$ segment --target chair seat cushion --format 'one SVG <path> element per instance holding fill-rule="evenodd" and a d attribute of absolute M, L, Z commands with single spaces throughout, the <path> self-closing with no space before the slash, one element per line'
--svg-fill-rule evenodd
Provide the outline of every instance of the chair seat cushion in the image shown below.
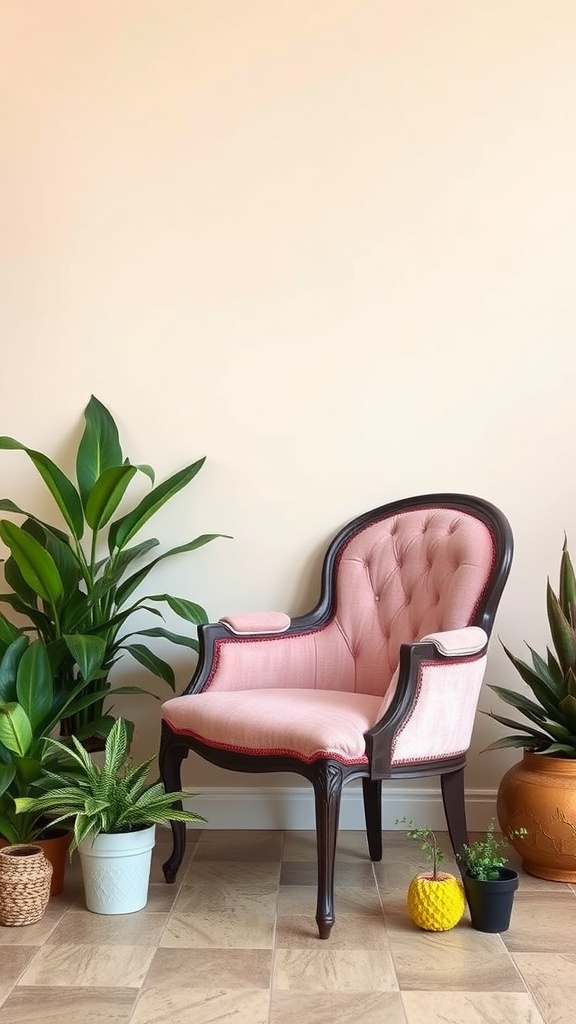
<path fill-rule="evenodd" d="M 290 756 L 309 763 L 327 756 L 348 765 L 367 763 L 364 734 L 375 723 L 381 702 L 380 696 L 325 690 L 280 688 L 271 690 L 214 691 L 173 698 L 162 705 L 163 718 L 172 731 L 195 738 L 207 745 L 240 753 L 265 756 Z"/>

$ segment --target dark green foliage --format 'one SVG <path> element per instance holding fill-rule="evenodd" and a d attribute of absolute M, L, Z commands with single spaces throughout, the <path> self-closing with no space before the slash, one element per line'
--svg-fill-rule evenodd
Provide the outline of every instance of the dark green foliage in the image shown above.
<path fill-rule="evenodd" d="M 157 625 L 152 629 L 129 630 L 128 621 L 135 612 L 163 619 L 159 606 L 165 605 L 194 628 L 208 619 L 203 608 L 191 601 L 164 594 L 133 598 L 134 593 L 155 566 L 166 559 L 200 548 L 221 534 L 206 534 L 166 551 L 146 563 L 141 561 L 160 542 L 155 538 L 131 544 L 138 533 L 165 504 L 192 481 L 204 464 L 203 457 L 156 485 L 153 470 L 148 465 L 133 465 L 123 454 L 115 421 L 108 410 L 93 395 L 85 410 L 85 427 L 76 455 L 76 485 L 46 456 L 9 437 L 0 437 L 0 449 L 24 451 L 38 471 L 64 522 L 64 530 L 21 509 L 10 499 L 0 499 L 0 511 L 24 517 L 20 526 L 7 519 L 0 520 L 0 537 L 11 553 L 5 564 L 5 577 L 11 592 L 0 594 L 0 601 L 28 619 L 30 631 L 42 640 L 49 658 L 56 697 L 61 704 L 66 733 L 85 739 L 94 735 L 105 737 L 114 720 L 104 709 L 105 698 L 113 693 L 145 693 L 140 687 L 112 687 L 108 680 L 109 670 L 124 652 L 174 689 L 174 674 L 171 666 L 145 643 L 128 641 L 135 637 L 155 637 L 197 651 L 197 640 L 188 634 L 180 635 Z M 150 491 L 127 511 L 114 518 L 135 476 L 145 475 L 151 483 Z M 83 664 L 84 654 L 96 637 L 104 646 L 98 673 L 88 680 Z M 80 681 L 85 705 L 63 706 Z M 0 642 L 7 628 L 5 619 L 0 624 Z"/>
<path fill-rule="evenodd" d="M 514 732 L 492 743 L 487 749 L 509 747 L 524 748 L 550 756 L 565 758 L 576 758 L 576 578 L 565 539 L 561 556 L 559 591 L 557 596 L 548 581 L 546 599 L 548 620 L 554 652 L 547 648 L 546 658 L 542 657 L 527 644 L 531 657 L 531 664 L 516 657 L 503 645 L 506 654 L 531 692 L 533 699 L 510 689 L 497 686 L 490 687 L 503 701 L 521 713 L 527 721 L 517 721 L 491 711 L 490 716 Z"/>

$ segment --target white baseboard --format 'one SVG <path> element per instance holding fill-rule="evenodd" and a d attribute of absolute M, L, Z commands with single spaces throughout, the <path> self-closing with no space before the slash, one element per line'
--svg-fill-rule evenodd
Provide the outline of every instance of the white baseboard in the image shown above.
<path fill-rule="evenodd" d="M 184 806 L 206 817 L 206 825 L 192 826 L 219 829 L 305 830 L 314 829 L 314 805 L 311 787 L 251 787 L 234 788 L 220 787 L 209 787 L 193 796 Z M 440 790 L 383 783 L 383 827 L 388 830 L 398 829 L 396 819 L 405 817 L 419 824 L 442 830 L 446 829 L 446 825 Z M 484 831 L 496 814 L 496 791 L 468 790 L 466 794 L 467 819 L 469 831 Z M 343 790 L 340 817 L 340 830 L 364 830 L 364 820 L 361 787 L 352 784 Z"/>

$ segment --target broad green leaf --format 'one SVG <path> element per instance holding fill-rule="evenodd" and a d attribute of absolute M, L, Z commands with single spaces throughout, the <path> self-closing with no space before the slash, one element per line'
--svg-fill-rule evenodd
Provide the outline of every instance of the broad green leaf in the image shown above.
<path fill-rule="evenodd" d="M 84 528 L 84 520 L 81 502 L 77 491 L 72 483 L 52 460 L 42 453 L 29 448 L 12 438 L 8 437 L 0 437 L 0 449 L 8 450 L 8 449 L 24 451 L 29 457 L 42 477 L 70 530 L 79 541 L 82 537 Z"/>
<path fill-rule="evenodd" d="M 15 776 L 16 772 L 14 765 L 1 765 L 0 767 L 0 796 L 3 795 L 11 784 Z M 0 833 L 2 831 L 0 825 Z"/>
<path fill-rule="evenodd" d="M 17 702 L 0 704 L 0 740 L 8 749 L 21 756 L 26 756 L 32 742 L 32 729 L 25 711 Z"/>
<path fill-rule="evenodd" d="M 508 728 L 521 729 L 528 735 L 525 738 L 525 744 L 527 747 L 534 746 L 540 746 L 544 743 L 549 744 L 551 737 L 544 732 L 533 728 L 524 722 L 520 723 L 498 714 L 494 712 L 489 712 L 491 718 Z"/>
<path fill-rule="evenodd" d="M 205 462 L 205 457 L 174 474 L 165 481 L 153 488 L 149 494 L 142 499 L 135 509 L 111 525 L 109 535 L 109 547 L 111 552 L 116 548 L 123 549 L 152 516 L 177 493 L 185 487 L 197 474 Z"/>
<path fill-rule="evenodd" d="M 138 558 L 143 556 L 150 550 L 160 544 L 157 538 L 151 538 L 147 540 L 139 543 L 130 548 L 126 548 L 121 551 L 116 552 L 112 563 L 110 556 L 97 562 L 97 570 L 99 571 L 106 565 L 106 572 L 112 575 L 115 582 L 119 582 L 129 565 Z"/>
<path fill-rule="evenodd" d="M 106 740 L 105 749 L 104 768 L 108 775 L 117 775 L 128 753 L 129 742 L 125 724 L 123 718 L 118 718 L 109 733 Z"/>
<path fill-rule="evenodd" d="M 532 721 L 538 722 L 542 722 L 546 720 L 546 712 L 542 707 L 521 694 L 509 689 L 494 685 L 488 687 L 501 698 L 506 703 L 528 715 Z"/>
<path fill-rule="evenodd" d="M 52 525 L 45 522 L 37 517 L 33 514 L 21 508 L 9 499 L 2 499 L 0 502 L 0 511 L 14 513 L 24 516 L 26 521 L 32 522 L 44 531 L 45 534 L 50 535 L 60 540 L 65 543 L 70 543 L 67 534 L 63 531 Z"/>
<path fill-rule="evenodd" d="M 83 740 L 91 738 L 95 736 L 105 739 L 116 720 L 113 716 L 106 714 L 92 720 L 85 725 L 78 728 L 75 733 L 77 739 Z"/>
<path fill-rule="evenodd" d="M 81 675 L 85 683 L 92 681 L 101 668 L 106 654 L 106 643 L 101 637 L 86 635 L 65 635 L 63 639 L 77 664 Z"/>
<path fill-rule="evenodd" d="M 0 612 L 0 640 L 6 647 L 10 646 L 13 642 L 21 637 L 21 630 L 11 622 Z"/>
<path fill-rule="evenodd" d="M 75 818 L 74 825 L 74 837 L 70 847 L 72 852 L 83 842 L 89 840 L 95 831 L 96 823 L 91 817 L 83 815 L 79 815 Z"/>
<path fill-rule="evenodd" d="M 165 639 L 175 644 L 188 647 L 196 652 L 199 650 L 199 645 L 197 640 L 191 637 L 174 633 L 162 627 L 153 627 L 148 629 L 136 631 L 124 637 L 119 642 L 123 644 L 129 637 L 138 636 L 144 636 Z"/>
<path fill-rule="evenodd" d="M 64 534 L 58 535 L 44 529 L 35 521 L 27 520 L 21 527 L 37 540 L 51 555 L 57 567 L 63 583 L 65 595 L 74 590 L 82 578 L 81 568 L 77 554 L 71 546 L 68 538 Z"/>
<path fill-rule="evenodd" d="M 576 578 L 565 538 L 562 552 L 560 570 L 559 601 L 562 610 L 566 618 L 574 628 L 573 616 L 576 603 Z"/>
<path fill-rule="evenodd" d="M 173 548 L 162 554 L 157 558 L 140 569 L 125 581 L 118 589 L 116 597 L 118 606 L 122 605 L 133 592 L 143 581 L 152 569 L 162 561 L 173 556 L 195 550 L 201 547 L 219 537 L 225 537 L 229 539 L 228 535 L 214 534 L 202 535 L 187 543 Z"/>
<path fill-rule="evenodd" d="M 490 712 L 491 717 L 499 723 L 511 728 L 521 728 L 535 737 L 541 737 L 545 734 L 542 730 L 548 730 L 548 723 L 539 720 L 536 724 L 540 726 L 540 728 L 536 728 L 526 722 L 518 722 L 496 713 Z"/>
<path fill-rule="evenodd" d="M 572 759 L 574 755 L 574 746 L 560 743 L 553 743 L 547 749 L 541 752 L 547 756 L 559 754 L 560 756 L 567 755 Z"/>
<path fill-rule="evenodd" d="M 29 640 L 26 636 L 20 635 L 17 639 L 12 642 L 7 649 L 0 663 L 0 703 L 10 703 L 16 700 L 16 680 L 18 668 L 21 659 L 29 644 Z"/>
<path fill-rule="evenodd" d="M 547 588 L 547 610 L 550 629 L 554 645 L 562 669 L 565 673 L 569 668 L 576 669 L 576 634 L 563 612 L 559 602 L 548 581 Z"/>
<path fill-rule="evenodd" d="M 87 797 L 85 803 L 85 810 L 87 815 L 94 816 L 109 808 L 109 802 L 92 797 Z"/>
<path fill-rule="evenodd" d="M 23 652 L 18 668 L 16 686 L 18 700 L 26 714 L 34 731 L 52 710 L 53 692 L 52 672 L 46 648 L 41 640 L 36 640 Z"/>
<path fill-rule="evenodd" d="M 61 630 L 69 634 L 74 633 L 87 633 L 89 628 L 91 628 L 93 623 L 93 617 L 91 613 L 91 604 L 86 593 L 78 587 L 73 587 L 66 591 L 66 602 L 61 608 Z"/>
<path fill-rule="evenodd" d="M 161 659 L 146 647 L 140 644 L 132 644 L 124 647 L 137 661 L 155 675 L 161 678 L 174 690 L 175 688 L 175 678 L 174 673 L 170 665 Z"/>
<path fill-rule="evenodd" d="M 559 704 L 559 709 L 566 717 L 570 722 L 573 731 L 576 727 L 576 698 L 571 695 L 567 695 Z"/>
<path fill-rule="evenodd" d="M 561 692 L 563 681 L 563 672 L 557 660 L 551 650 L 547 647 L 546 651 L 547 655 L 547 664 L 550 674 L 550 675 L 554 682 L 554 691 L 558 693 Z"/>
<path fill-rule="evenodd" d="M 65 713 L 65 717 L 70 717 L 87 708 L 92 707 L 99 702 L 107 698 L 112 691 L 110 686 L 96 690 L 77 697 L 65 703 L 64 707 Z"/>
<path fill-rule="evenodd" d="M 135 611 L 145 611 L 158 617 L 163 618 L 162 613 L 157 609 L 147 605 L 144 602 L 147 598 L 143 598 L 128 608 L 124 609 L 105 621 L 100 623 L 94 628 L 94 632 L 109 631 L 115 629 L 126 622 L 127 618 Z"/>
<path fill-rule="evenodd" d="M 0 525 L 0 537 L 9 548 L 26 582 L 39 596 L 43 600 L 54 606 L 58 603 L 63 593 L 63 584 L 56 565 L 50 554 L 31 536 L 8 520 L 1 520 Z"/>
<path fill-rule="evenodd" d="M 566 675 L 565 682 L 566 695 L 569 696 L 576 697 L 576 674 L 570 669 Z"/>
<path fill-rule="evenodd" d="M 154 486 L 155 480 L 155 472 L 153 468 L 149 465 L 145 464 L 137 464 L 136 469 L 141 472 L 148 477 Z M 125 460 L 125 464 L 127 464 L 129 460 Z"/>
<path fill-rule="evenodd" d="M 557 706 L 557 702 L 559 694 L 549 686 L 546 680 L 541 677 L 528 665 L 515 656 L 503 645 L 502 646 L 507 656 L 518 672 L 523 680 L 529 687 L 548 713 L 553 714 Z"/>
<path fill-rule="evenodd" d="M 200 605 L 183 598 L 177 598 L 167 594 L 149 596 L 145 599 L 161 602 L 166 602 L 171 609 L 180 617 L 197 625 L 208 623 L 208 618 L 206 612 Z"/>
<path fill-rule="evenodd" d="M 93 531 L 97 532 L 107 523 L 118 507 L 130 483 L 137 471 L 135 466 L 124 466 L 112 467 L 104 471 L 97 480 L 89 494 L 86 504 L 86 521 Z"/>
<path fill-rule="evenodd" d="M 550 666 L 528 643 L 527 646 L 531 654 L 534 670 L 536 674 L 549 688 L 551 692 L 559 692 L 559 686 L 562 687 L 562 675 L 561 671 L 559 679 Z"/>
<path fill-rule="evenodd" d="M 15 559 L 10 555 L 6 560 L 4 564 L 4 577 L 7 584 L 12 590 L 26 605 L 34 607 L 37 605 L 38 598 L 33 588 L 29 586 L 24 579 Z"/>
<path fill-rule="evenodd" d="M 86 506 L 91 492 L 97 480 L 106 470 L 123 465 L 123 456 L 120 444 L 117 425 L 107 408 L 92 395 L 84 412 L 85 428 L 78 448 L 76 464 L 76 474 L 83 505 Z"/>
<path fill-rule="evenodd" d="M 533 749 L 533 746 L 530 740 L 530 738 L 525 735 L 508 735 L 497 740 L 489 744 L 487 747 L 483 748 L 482 752 L 486 752 L 492 750 L 507 748 L 511 747 L 516 748 Z"/>
<path fill-rule="evenodd" d="M 28 788 L 32 783 L 37 781 L 42 776 L 42 761 L 37 757 L 21 757 L 15 754 L 14 761 L 17 777 L 21 786 Z"/>

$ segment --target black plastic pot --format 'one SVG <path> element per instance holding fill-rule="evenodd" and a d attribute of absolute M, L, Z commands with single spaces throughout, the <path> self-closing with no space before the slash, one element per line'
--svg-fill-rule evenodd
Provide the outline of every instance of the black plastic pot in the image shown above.
<path fill-rule="evenodd" d="M 515 870 L 501 867 L 499 879 L 485 881 L 474 878 L 465 873 L 463 879 L 472 925 L 477 930 L 493 933 L 505 931 L 509 928 L 515 892 L 519 884 L 519 875 Z"/>

